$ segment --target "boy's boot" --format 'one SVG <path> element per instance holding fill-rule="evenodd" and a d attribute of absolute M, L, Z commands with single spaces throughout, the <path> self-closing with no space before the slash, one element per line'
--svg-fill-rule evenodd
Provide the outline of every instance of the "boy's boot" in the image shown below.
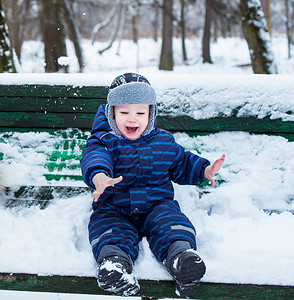
<path fill-rule="evenodd" d="M 115 293 L 120 296 L 128 296 L 136 294 L 140 288 L 138 281 L 132 273 L 133 264 L 130 256 L 121 250 L 123 254 L 121 255 L 113 255 L 103 258 L 98 264 L 98 273 L 97 280 L 99 287 L 106 291 Z"/>
<path fill-rule="evenodd" d="M 203 261 L 198 255 L 195 250 L 191 249 L 189 244 L 185 242 L 177 241 L 170 246 L 167 258 L 165 264 L 169 272 L 175 280 L 176 286 L 176 294 L 183 297 L 189 296 L 196 292 L 199 286 L 200 279 L 204 276 L 206 269 L 205 265 Z M 187 247 L 189 245 L 189 249 Z"/>

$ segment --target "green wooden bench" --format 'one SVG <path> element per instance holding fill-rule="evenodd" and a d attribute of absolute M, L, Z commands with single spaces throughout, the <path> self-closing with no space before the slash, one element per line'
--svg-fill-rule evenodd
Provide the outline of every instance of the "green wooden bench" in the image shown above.
<path fill-rule="evenodd" d="M 11 207 L 19 205 L 39 205 L 44 209 L 57 194 L 60 199 L 64 196 L 68 197 L 84 193 L 90 193 L 89 189 L 82 184 L 82 179 L 79 168 L 79 161 L 97 110 L 100 104 L 105 103 L 108 91 L 108 86 L 85 86 L 77 87 L 69 85 L 33 85 L 25 84 L 17 85 L 0 83 L 0 143 L 8 143 L 13 141 L 15 146 L 26 151 L 32 150 L 45 155 L 46 161 L 41 165 L 37 166 L 40 170 L 42 186 L 37 186 L 31 183 L 19 186 L 8 187 L 2 192 L 1 196 L 6 206 Z M 185 132 L 192 136 L 208 134 L 223 131 L 241 131 L 284 136 L 290 141 L 294 141 L 294 121 L 284 121 L 280 119 L 273 119 L 267 116 L 261 119 L 251 116 L 238 116 L 239 107 L 227 115 L 197 120 L 186 114 L 178 106 L 178 114 L 173 114 L 160 102 L 159 106 L 158 127 L 174 132 Z M 0 289 L 10 289 L 103 294 L 98 288 L 94 279 L 65 276 L 42 276 L 23 274 L 2 274 L 0 276 Z M 203 283 L 195 296 L 202 299 L 227 299 L 231 298 L 240 299 L 287 299 L 294 298 L 294 290 L 290 287 L 216 284 Z M 175 297 L 173 283 L 167 282 L 141 281 L 142 288 L 139 295 L 145 299 L 165 297 Z M 22 145 L 18 136 L 29 132 L 42 132 L 46 134 L 47 144 L 40 150 L 34 145 Z M 0 152 L 0 160 L 5 161 L 9 157 L 9 153 Z M 294 113 L 290 111 L 289 115 Z"/>
<path fill-rule="evenodd" d="M 13 134 L 29 132 L 46 132 L 49 139 L 52 138 L 52 148 L 48 147 L 46 155 L 46 163 L 40 168 L 43 168 L 44 186 L 41 190 L 32 186 L 22 186 L 18 189 L 10 188 L 6 190 L 8 197 L 7 205 L 17 205 L 18 200 L 32 203 L 31 199 L 38 199 L 46 208 L 46 203 L 53 198 L 53 193 L 57 192 L 61 195 L 70 193 L 70 195 L 88 191 L 85 187 L 74 188 L 66 187 L 62 184 L 58 187 L 47 186 L 46 182 L 54 182 L 62 180 L 75 181 L 75 185 L 81 186 L 82 180 L 79 168 L 79 162 L 94 118 L 99 105 L 105 103 L 108 91 L 108 86 L 84 86 L 78 87 L 62 85 L 4 85 L 0 85 L 0 133 L 5 133 L 0 142 L 7 143 L 9 139 L 13 141 Z M 261 119 L 251 116 L 238 116 L 238 112 L 242 109 L 242 106 L 235 108 L 228 116 L 224 115 L 206 119 L 195 119 L 185 113 L 183 109 L 184 105 L 175 104 L 178 115 L 172 114 L 169 107 L 164 107 L 163 103 L 159 103 L 158 127 L 174 132 L 185 132 L 191 136 L 208 134 L 223 131 L 243 131 L 253 133 L 267 134 L 284 136 L 290 141 L 294 141 L 294 121 L 284 121 L 280 119 L 273 119 L 268 116 Z M 23 147 L 17 139 L 13 142 L 21 148 Z M 0 152 L 0 159 L 5 159 L 5 153 Z M 203 95 L 203 89 L 195 91 Z M 223 88 L 218 91 L 212 93 L 223 93 Z M 250 90 L 246 96 L 252 97 Z M 241 92 L 237 89 L 236 95 Z M 294 113 L 290 111 L 288 115 Z"/>

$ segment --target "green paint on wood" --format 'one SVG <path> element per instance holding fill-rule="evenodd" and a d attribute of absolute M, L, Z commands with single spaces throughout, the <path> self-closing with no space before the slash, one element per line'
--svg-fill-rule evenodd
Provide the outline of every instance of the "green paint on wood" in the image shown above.
<path fill-rule="evenodd" d="M 278 119 L 272 120 L 268 118 L 261 119 L 257 119 L 253 117 L 239 117 L 219 118 L 196 120 L 190 117 L 186 116 L 170 117 L 172 116 L 162 116 L 158 115 L 158 127 L 174 132 L 190 132 L 195 133 L 208 132 L 212 133 L 226 131 L 243 131 L 253 133 L 280 134 L 294 134 L 294 122 L 288 122 Z M 95 115 L 96 114 L 72 113 L 43 113 L 21 112 L 0 112 L 0 127 L 34 128 L 70 128 L 91 129 Z"/>
<path fill-rule="evenodd" d="M 60 181 L 62 179 L 66 180 L 79 181 L 83 182 L 83 179 L 81 175 L 73 175 L 57 174 L 44 174 L 43 176 L 45 177 L 47 181 Z"/>
<path fill-rule="evenodd" d="M 75 128 L 90 129 L 92 125 L 97 109 L 99 105 L 106 102 L 108 87 L 104 86 L 85 86 L 81 87 L 53 85 L 0 85 L 0 105 L 1 109 L 0 116 L 0 127 L 35 128 Z M 294 122 L 290 121 L 274 120 L 267 117 L 263 119 L 258 119 L 253 116 L 241 117 L 236 116 L 238 112 L 242 107 L 240 106 L 231 112 L 231 117 L 219 117 L 208 119 L 196 120 L 186 115 L 171 116 L 165 113 L 171 108 L 160 108 L 167 111 L 159 111 L 158 122 L 158 127 L 169 130 L 174 132 L 178 131 L 192 133 L 228 131 L 244 131 L 252 133 L 263 133 L 294 134 Z M 291 110 L 288 114 L 292 114 Z"/>
<path fill-rule="evenodd" d="M 76 293 L 102 295 L 110 295 L 110 293 L 105 292 L 99 288 L 95 278 L 91 277 L 56 276 L 40 276 L 32 274 L 0 274 L 0 289 L 11 290 L 34 291 L 64 293 Z M 222 284 L 210 283 L 201 283 L 199 289 L 190 297 L 193 299 L 238 299 L 256 300 L 265 299 L 271 300 L 284 299 L 294 299 L 294 287 L 255 285 Z M 178 298 L 174 291 L 174 283 L 170 281 L 161 281 L 139 280 L 141 288 L 139 292 L 136 296 L 140 296 L 144 299 L 174 298 Z"/>
<path fill-rule="evenodd" d="M 51 99 L 51 98 L 22 97 L 13 98 L 1 97 L 0 95 L 0 107 L 3 112 L 47 112 L 64 113 L 68 112 L 75 113 L 95 113 L 100 105 L 105 103 L 107 101 L 104 99 L 99 99 L 77 98 L 78 99 L 70 98 L 66 98 L 62 99 L 58 98 Z"/>
<path fill-rule="evenodd" d="M 0 96 L 9 97 L 34 97 L 43 98 L 79 98 L 106 99 L 109 90 L 108 86 L 88 86 L 76 87 L 69 85 L 66 86 L 62 85 L 29 85 L 25 84 L 21 85 L 0 85 Z"/>
<path fill-rule="evenodd" d="M 1 192 L 1 200 L 5 207 L 9 207 L 9 208 L 22 206 L 27 207 L 34 206 L 38 206 L 42 209 L 45 209 L 48 205 L 54 201 L 62 201 L 63 198 L 68 198 L 78 196 L 84 194 L 90 195 L 91 191 L 88 187 L 68 186 L 22 186 L 18 187 L 5 188 L 7 189 Z"/>
<path fill-rule="evenodd" d="M 79 153 L 77 156 L 77 152 L 72 151 L 60 150 L 62 151 L 58 150 L 54 151 L 50 154 L 49 159 L 51 161 L 55 161 L 59 160 L 64 161 L 75 160 L 80 161 L 80 160 L 82 157 L 82 148 L 81 150 L 80 148 Z"/>
<path fill-rule="evenodd" d="M 65 163 L 58 163 L 50 162 L 45 165 L 45 168 L 49 170 L 49 172 L 59 171 L 63 171 L 68 169 L 69 170 L 75 170 L 80 169 L 80 164 L 73 164 L 71 161 L 69 165 Z"/>
<path fill-rule="evenodd" d="M 201 132 L 208 132 L 212 133 L 226 131 L 243 131 L 253 133 L 267 133 L 271 134 L 273 133 L 294 134 L 294 122 L 288 122 L 277 119 L 273 120 L 269 118 L 259 119 L 252 117 L 230 117 L 206 119 L 196 120 L 190 117 L 186 116 L 180 116 L 176 117 L 168 116 L 162 116 L 158 115 L 158 127 L 163 128 L 167 130 L 173 131 L 194 132 L 196 133 Z"/>
<path fill-rule="evenodd" d="M 28 128 L 49 128 L 63 129 L 70 128 L 91 129 L 95 114 L 63 113 L 59 113 L 21 112 L 0 112 L 0 127 Z"/>

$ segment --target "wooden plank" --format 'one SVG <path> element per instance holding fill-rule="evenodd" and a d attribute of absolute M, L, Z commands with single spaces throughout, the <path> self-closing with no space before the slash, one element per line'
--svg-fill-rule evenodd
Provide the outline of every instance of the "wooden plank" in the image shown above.
<path fill-rule="evenodd" d="M 52 174 L 48 173 L 50 174 L 43 174 L 47 181 L 59 181 L 63 179 L 65 180 L 76 181 L 83 181 L 83 177 L 80 175 L 76 175 L 58 174 Z"/>
<path fill-rule="evenodd" d="M 106 102 L 108 90 L 108 86 L 86 86 L 80 87 L 56 85 L 0 85 L 0 105 L 1 109 L 0 118 L 0 127 L 43 128 L 64 128 L 73 127 L 77 128 L 90 129 L 96 112 L 99 105 Z M 235 116 L 227 117 L 220 117 L 209 119 L 196 120 L 188 116 L 175 116 L 163 115 L 164 112 L 159 112 L 158 123 L 159 127 L 172 131 L 197 132 L 241 131 L 257 133 L 284 133 L 282 134 L 294 133 L 294 122 L 285 122 L 279 119 L 272 120 L 268 117 L 261 119 L 257 119 L 253 116 L 243 117 L 239 118 Z M 32 112 L 39 112 L 35 114 Z"/>
<path fill-rule="evenodd" d="M 167 130 L 173 131 L 192 132 L 210 132 L 210 133 L 226 131 L 243 131 L 253 133 L 269 133 L 267 134 L 280 133 L 287 134 L 289 133 L 294 134 L 294 122 L 288 121 L 283 121 L 280 119 L 269 119 L 271 118 L 258 119 L 254 117 L 220 117 L 209 119 L 204 119 L 196 120 L 188 116 L 158 116 L 158 127 L 163 128 Z"/>
<path fill-rule="evenodd" d="M 4 127 L 0 126 L 0 133 L 11 134 L 16 132 L 20 133 L 37 132 L 47 132 L 52 135 L 56 134 L 56 129 L 50 128 L 22 128 L 8 127 Z M 64 138 L 68 137 L 67 136 L 67 131 L 65 130 L 61 130 L 57 132 L 64 132 Z M 74 134 L 75 133 L 79 131 L 79 129 L 73 129 Z M 1 123 L 1 119 L 0 117 L 0 121 Z M 0 115 L 1 117 L 1 112 Z M 83 132 L 82 129 L 81 131 Z"/>
<path fill-rule="evenodd" d="M 269 118 L 259 119 L 252 117 L 235 117 L 206 119 L 196 120 L 188 116 L 165 116 L 159 115 L 157 119 L 158 121 L 157 126 L 164 129 L 175 132 L 212 132 L 210 133 L 226 131 L 243 131 L 253 133 L 282 134 L 294 134 L 294 122 L 277 119 L 273 120 Z M 43 113 L 21 112 L 10 113 L 6 112 L 0 112 L 0 127 L 36 128 L 70 128 L 91 129 L 92 124 L 95 117 L 95 113 Z"/>
<path fill-rule="evenodd" d="M 106 103 L 106 99 L 96 98 L 49 98 L 27 97 L 18 97 L 12 98 L 0 96 L 0 108 L 2 112 L 45 112 L 68 113 L 96 113 L 100 105 Z"/>
<path fill-rule="evenodd" d="M 11 97 L 33 97 L 56 98 L 60 97 L 63 98 L 95 98 L 106 99 L 109 90 L 109 86 L 83 86 L 79 87 L 70 85 L 31 85 L 27 84 L 17 85 L 0 85 L 0 96 Z"/>
<path fill-rule="evenodd" d="M 0 289 L 9 290 L 35 291 L 44 292 L 77 293 L 103 295 L 111 295 L 100 289 L 97 285 L 96 279 L 92 277 L 58 276 L 40 276 L 33 274 L 16 274 L 0 273 Z M 258 300 L 263 299 L 294 299 L 294 288 L 290 286 L 258 285 L 226 284 L 206 283 L 201 283 L 199 290 L 189 298 L 196 299 L 254 299 Z M 162 281 L 138 280 L 141 287 L 139 293 L 135 296 L 147 297 L 143 299 L 175 298 L 178 298 L 174 292 L 174 283 L 170 281 Z"/>
<path fill-rule="evenodd" d="M 6 188 L 5 191 L 0 191 L 1 199 L 2 204 L 6 207 L 12 208 L 13 207 L 23 206 L 27 207 L 34 206 L 38 205 L 41 209 L 45 209 L 54 199 L 58 199 L 67 198 L 78 196 L 84 194 L 91 194 L 91 190 L 87 187 L 69 186 L 19 186 L 21 187 Z"/>
<path fill-rule="evenodd" d="M 63 129 L 70 128 L 91 129 L 95 114 L 87 113 L 46 113 L 18 112 L 0 112 L 0 127 L 5 127 L 28 128 L 50 128 Z"/>

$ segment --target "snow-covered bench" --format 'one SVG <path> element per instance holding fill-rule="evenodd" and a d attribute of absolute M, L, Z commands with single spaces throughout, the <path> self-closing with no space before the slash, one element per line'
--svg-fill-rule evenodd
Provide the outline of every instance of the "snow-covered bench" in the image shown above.
<path fill-rule="evenodd" d="M 93 277 L 95 270 L 86 235 L 86 224 L 91 205 L 90 190 L 83 184 L 79 167 L 79 161 L 97 109 L 101 103 L 105 103 L 108 90 L 107 84 L 112 80 L 114 74 L 92 75 L 55 75 L 2 74 L 0 78 L 0 150 L 1 168 L 5 175 L 4 184 L 7 188 L 1 193 L 0 219 L 11 225 L 7 227 L 7 235 L 25 233 L 27 239 L 18 238 L 18 253 L 7 257 L 6 263 L 0 265 L 0 288 L 39 289 L 46 291 L 68 291 L 91 293 L 99 293 Z M 258 273 L 258 279 L 252 276 L 250 262 L 240 266 L 246 270 L 240 276 L 232 277 L 241 268 L 229 265 L 223 257 L 218 260 L 219 253 L 213 253 L 214 246 L 223 248 L 221 233 L 213 233 L 213 223 L 207 220 L 216 215 L 215 222 L 223 222 L 222 229 L 231 233 L 235 230 L 220 216 L 227 215 L 247 220 L 260 210 L 269 214 L 294 211 L 293 169 L 294 113 L 294 77 L 261 75 L 235 76 L 173 75 L 146 75 L 157 92 L 159 109 L 158 126 L 173 132 L 176 138 L 183 146 L 212 160 L 225 153 L 227 157 L 224 167 L 217 178 L 217 186 L 213 188 L 206 186 L 200 188 L 175 186 L 177 198 L 198 229 L 200 248 L 208 265 L 208 272 L 196 297 L 230 296 L 243 288 L 230 285 L 214 285 L 210 282 L 294 285 L 291 276 L 280 282 L 271 277 L 270 272 Z M 164 270 L 158 266 L 148 251 L 146 241 L 142 241 L 142 253 L 134 270 L 142 281 L 142 295 L 174 297 L 172 284 Z M 269 299 L 278 293 L 290 298 L 294 296 L 293 289 L 263 287 L 264 297 Z M 259 294 L 261 287 L 245 286 L 243 293 Z M 79 276 L 84 278 L 27 275 L 22 273 Z M 226 257 L 234 257 L 236 250 L 227 250 Z M 0 257 L 6 254 L 0 242 Z M 291 226 L 292 217 L 287 221 L 283 226 Z M 277 250 L 270 242 L 267 249 Z M 35 244 L 35 239 L 40 240 L 41 247 Z M 253 257 L 254 268 L 258 268 L 258 264 Z M 61 267 L 56 265 L 56 260 L 62 261 Z M 44 252 L 47 256 L 48 263 L 44 263 Z M 46 239 L 42 230 L 36 229 L 44 227 Z M 229 271 L 224 273 L 224 264 Z M 238 249 L 241 256 L 244 249 Z M 5 232 L 0 239 L 5 240 Z M 157 285 L 154 280 L 162 280 Z M 198 198 L 197 204 L 192 200 Z M 167 288 L 163 292 L 161 286 Z"/>
<path fill-rule="evenodd" d="M 39 79 L 36 75 L 20 74 L 11 75 L 4 74 L 0 81 L 0 131 L 2 135 L 2 148 L 0 148 L 0 159 L 17 164 L 18 158 L 12 155 L 9 146 L 13 147 L 30 170 L 30 178 L 23 174 L 12 184 L 23 186 L 16 192 L 12 189 L 16 198 L 39 198 L 43 200 L 52 199 L 54 190 L 62 194 L 81 192 L 83 189 L 48 187 L 48 183 L 61 186 L 70 185 L 80 186 L 82 180 L 79 167 L 79 161 L 95 115 L 100 104 L 105 103 L 109 86 L 100 84 L 106 82 L 106 78 L 97 80 L 96 76 L 68 75 L 68 77 L 55 75 L 41 75 Z M 294 140 L 294 91 L 293 78 L 286 76 L 205 76 L 179 75 L 170 77 L 162 78 L 155 76 L 153 84 L 157 92 L 159 109 L 158 126 L 174 133 L 183 132 L 191 136 L 207 135 L 213 133 L 243 131 L 243 132 L 284 136 L 289 140 Z M 32 151 L 38 152 L 38 157 L 31 158 Z M 46 186 L 40 191 L 35 186 Z"/>

